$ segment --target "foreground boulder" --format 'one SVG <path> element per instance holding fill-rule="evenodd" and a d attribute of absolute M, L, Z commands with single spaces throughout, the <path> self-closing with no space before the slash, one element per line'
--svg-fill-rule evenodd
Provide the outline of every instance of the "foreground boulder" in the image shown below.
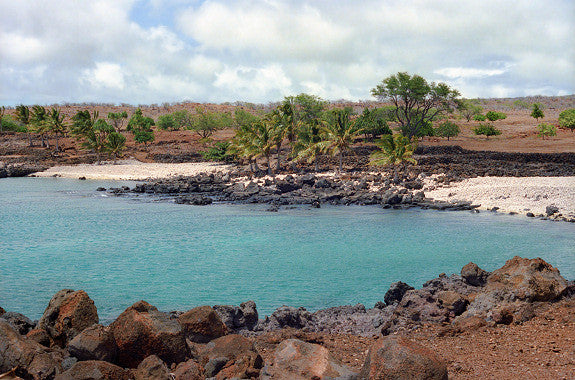
<path fill-rule="evenodd" d="M 231 334 L 216 339 L 207 344 L 199 354 L 200 363 L 206 370 L 205 377 L 215 377 L 218 379 L 232 378 L 236 377 L 241 378 L 250 378 L 259 376 L 260 370 L 263 366 L 263 359 L 256 350 L 253 343 L 245 337 L 235 334 Z"/>
<path fill-rule="evenodd" d="M 468 307 L 464 316 L 480 316 L 500 324 L 508 324 L 514 322 L 520 323 L 528 320 L 531 313 L 528 304 L 540 301 L 552 301 L 558 299 L 568 287 L 568 283 L 560 274 L 559 270 L 555 268 L 540 258 L 532 259 L 526 259 L 517 256 L 507 261 L 505 265 L 491 273 L 487 279 L 486 284 Z"/>
<path fill-rule="evenodd" d="M 178 364 L 173 374 L 176 380 L 202 380 L 205 378 L 204 374 L 204 370 L 195 360 L 191 359 L 187 361 L 179 364 Z"/>
<path fill-rule="evenodd" d="M 163 361 L 155 355 L 151 355 L 144 359 L 139 365 L 135 372 L 135 380 L 172 380 L 169 370 Z"/>
<path fill-rule="evenodd" d="M 477 264 L 470 262 L 462 268 L 461 273 L 462 278 L 470 285 L 475 286 L 484 286 L 490 273 L 480 268 Z"/>
<path fill-rule="evenodd" d="M 375 342 L 369 351 L 366 359 L 360 373 L 361 378 L 377 380 L 411 379 L 448 380 L 446 363 L 432 351 L 414 342 L 402 337 L 396 336 L 388 336 Z"/>
<path fill-rule="evenodd" d="M 113 335 L 108 328 L 98 324 L 96 324 L 84 330 L 73 339 L 68 346 L 68 352 L 79 360 L 96 360 L 112 362 L 116 359 L 117 349 Z"/>
<path fill-rule="evenodd" d="M 22 314 L 14 312 L 5 312 L 0 318 L 6 321 L 16 329 L 21 335 L 25 335 L 33 329 L 35 325 L 34 322 Z"/>
<path fill-rule="evenodd" d="M 44 379 L 51 379 L 61 372 L 62 355 L 58 352 L 49 349 L 33 341 L 22 337 L 11 325 L 4 321 L 0 320 L 0 374 L 16 368 L 16 374 L 25 378 Z"/>
<path fill-rule="evenodd" d="M 255 302 L 253 301 L 246 301 L 248 302 L 241 303 L 239 307 L 227 305 L 218 305 L 214 306 L 214 309 L 229 331 L 235 332 L 243 330 L 253 330 L 258 321 L 258 314 Z"/>
<path fill-rule="evenodd" d="M 169 365 L 185 361 L 190 354 L 185 339 L 183 330 L 178 322 L 169 318 L 167 314 L 160 312 L 153 306 L 144 301 L 139 301 L 125 310 L 109 327 L 112 334 L 118 350 L 117 354 L 116 363 L 124 367 L 135 368 L 146 356 L 156 355 Z"/>
<path fill-rule="evenodd" d="M 39 321 L 36 327 L 47 331 L 54 343 L 61 347 L 65 347 L 69 341 L 85 329 L 90 326 L 99 322 L 97 311 L 95 304 L 83 290 L 76 291 L 69 289 L 64 289 L 55 294 L 50 301 L 48 306 Z"/>
<path fill-rule="evenodd" d="M 263 370 L 260 379 L 269 379 L 302 380 L 307 379 L 340 378 L 351 379 L 356 378 L 357 374 L 334 358 L 330 352 L 324 347 L 317 344 L 307 343 L 297 339 L 287 339 L 280 343 L 274 352 L 273 361 L 270 366 L 266 366 Z"/>
<path fill-rule="evenodd" d="M 178 321 L 184 330 L 185 336 L 193 342 L 202 343 L 206 343 L 214 339 L 221 337 L 227 333 L 227 329 L 226 327 L 218 315 L 211 306 L 200 306 L 186 312 L 178 317 Z"/>
<path fill-rule="evenodd" d="M 133 378 L 130 373 L 122 368 L 110 363 L 103 361 L 81 361 L 74 364 L 70 369 L 55 377 L 55 380 L 128 380 Z"/>

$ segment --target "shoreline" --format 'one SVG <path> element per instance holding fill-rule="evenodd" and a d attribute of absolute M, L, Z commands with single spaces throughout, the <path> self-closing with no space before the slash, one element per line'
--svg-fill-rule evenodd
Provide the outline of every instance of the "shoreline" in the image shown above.
<path fill-rule="evenodd" d="M 448 179 L 443 175 L 425 176 L 421 176 L 425 198 L 440 203 L 464 203 L 480 205 L 477 209 L 558 220 L 575 221 L 575 176 L 559 177 L 477 177 L 455 182 L 444 181 Z M 127 159 L 114 164 L 110 162 L 100 164 L 84 164 L 69 166 L 54 166 L 45 171 L 33 173 L 33 177 L 57 177 L 81 179 L 151 181 L 170 181 L 182 177 L 191 177 L 203 174 L 218 173 L 222 175 L 232 172 L 233 166 L 216 163 L 143 163 L 133 159 Z M 338 178 L 334 173 L 317 173 L 315 177 Z M 238 177 L 235 182 L 240 182 L 247 186 L 251 179 Z M 381 189 L 374 185 L 365 192 L 375 194 Z M 270 181 L 267 176 L 262 179 L 253 179 L 257 182 Z M 285 174 L 272 177 L 283 181 Z M 372 176 L 376 173 L 364 173 L 365 176 Z"/>

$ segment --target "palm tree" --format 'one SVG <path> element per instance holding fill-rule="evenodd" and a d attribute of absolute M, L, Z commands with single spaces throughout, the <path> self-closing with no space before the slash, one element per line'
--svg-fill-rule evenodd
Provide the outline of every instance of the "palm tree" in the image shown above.
<path fill-rule="evenodd" d="M 33 143 L 31 134 L 29 130 L 30 118 L 30 111 L 28 107 L 24 105 L 20 105 L 16 106 L 16 112 L 15 117 L 17 121 L 23 125 L 27 132 L 30 147 L 33 147 Z"/>
<path fill-rule="evenodd" d="M 84 141 L 82 144 L 83 148 L 89 149 L 95 152 L 97 156 L 97 163 L 101 162 L 100 161 L 100 154 L 106 151 L 106 142 L 109 134 L 115 131 L 113 127 L 109 125 L 106 121 L 102 119 L 98 119 L 93 125 L 93 126 L 83 137 Z"/>
<path fill-rule="evenodd" d="M 48 126 L 49 130 L 55 134 L 56 138 L 56 151 L 59 152 L 59 134 L 64 135 L 67 130 L 67 125 L 63 122 L 65 115 L 61 113 L 59 109 L 53 107 L 50 112 L 48 116 Z"/>
<path fill-rule="evenodd" d="M 370 159 L 370 165 L 381 166 L 392 166 L 394 170 L 394 182 L 399 183 L 399 172 L 400 168 L 405 171 L 406 162 L 417 164 L 416 160 L 412 158 L 414 151 L 414 146 L 410 142 L 409 138 L 400 134 L 394 136 L 390 135 L 384 135 L 380 140 L 376 141 L 376 145 L 382 149 L 373 153 L 372 152 Z"/>
<path fill-rule="evenodd" d="M 321 129 L 323 137 L 322 141 L 318 143 L 320 150 L 328 152 L 333 156 L 338 156 L 339 160 L 338 172 L 342 173 L 343 153 L 350 149 L 355 137 L 361 132 L 361 128 L 351 120 L 351 110 L 346 108 L 347 109 L 334 109 L 328 113 L 326 122 Z"/>
<path fill-rule="evenodd" d="M 86 110 L 82 111 L 78 111 L 72 118 L 71 132 L 79 139 L 80 139 L 89 134 L 96 122 L 99 118 L 99 112 L 94 110 L 92 114 Z"/>
<path fill-rule="evenodd" d="M 294 150 L 296 154 L 296 160 L 307 159 L 307 163 L 313 163 L 317 173 L 319 170 L 317 158 L 322 154 L 321 146 L 317 144 L 321 141 L 319 122 L 317 119 L 314 121 L 306 124 L 301 128 L 294 146 Z"/>
<path fill-rule="evenodd" d="M 40 134 L 42 147 L 49 147 L 49 144 L 45 136 L 49 130 L 48 115 L 47 111 L 46 111 L 45 107 L 38 105 L 34 105 L 32 109 L 32 114 L 30 118 L 30 124 L 32 125 L 35 132 Z"/>
<path fill-rule="evenodd" d="M 231 152 L 235 153 L 242 157 L 248 158 L 251 162 L 258 157 L 265 157 L 267 162 L 267 170 L 269 175 L 273 174 L 271 166 L 271 154 L 272 148 L 276 145 L 276 141 L 274 125 L 268 120 L 262 120 L 251 123 L 250 125 L 242 126 L 238 131 L 232 142 Z M 257 162 L 256 164 L 256 171 L 257 169 Z"/>
<path fill-rule="evenodd" d="M 114 164 L 116 164 L 118 156 L 121 156 L 122 152 L 125 147 L 126 137 L 118 132 L 111 132 L 107 137 L 105 144 L 105 149 L 109 152 L 114 156 Z"/>

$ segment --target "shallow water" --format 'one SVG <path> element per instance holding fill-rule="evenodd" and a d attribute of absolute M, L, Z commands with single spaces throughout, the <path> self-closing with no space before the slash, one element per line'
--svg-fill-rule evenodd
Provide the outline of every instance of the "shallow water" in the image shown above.
<path fill-rule="evenodd" d="M 163 310 L 184 310 L 203 304 L 237 304 L 250 299 L 255 301 L 262 317 L 282 305 L 303 306 L 311 310 L 345 304 L 363 303 L 368 307 L 382 299 L 390 284 L 400 280 L 417 287 L 441 273 L 457 273 L 471 260 L 487 270 L 494 270 L 515 255 L 532 258 L 541 257 L 560 269 L 565 278 L 575 279 L 575 225 L 492 213 L 447 212 L 416 210 L 400 211 L 361 206 L 283 209 L 277 213 L 265 212 L 266 206 L 248 205 L 212 205 L 203 207 L 153 201 L 149 198 L 112 197 L 95 191 L 98 186 L 120 186 L 118 182 L 84 181 L 50 178 L 12 178 L 0 180 L 0 305 L 6 310 L 20 312 L 32 318 L 39 318 L 52 295 L 62 288 L 84 289 L 96 303 L 101 320 L 109 321 L 134 302 L 143 299 Z"/>

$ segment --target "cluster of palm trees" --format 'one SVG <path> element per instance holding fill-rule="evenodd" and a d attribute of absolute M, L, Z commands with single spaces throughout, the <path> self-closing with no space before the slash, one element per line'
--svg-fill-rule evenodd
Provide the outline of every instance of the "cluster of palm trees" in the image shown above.
<path fill-rule="evenodd" d="M 326 103 L 311 95 L 301 94 L 295 97 L 288 97 L 272 111 L 260 117 L 255 117 L 239 123 L 236 116 L 237 129 L 230 148 L 230 152 L 248 161 L 253 171 L 258 171 L 257 158 L 265 159 L 268 175 L 281 170 L 282 148 L 287 142 L 287 159 L 293 168 L 298 161 L 306 161 L 314 166 L 318 172 L 318 158 L 323 155 L 329 155 L 338 158 L 337 172 L 343 171 L 343 157 L 351 148 L 358 136 L 366 131 L 381 130 L 381 119 L 377 121 L 369 110 L 358 117 L 354 118 L 352 109 L 347 107 L 328 110 Z M 383 150 L 373 153 L 371 163 L 375 165 L 389 165 L 394 166 L 406 162 L 412 162 L 413 147 L 409 140 L 400 135 L 394 137 L 384 120 L 386 130 L 378 145 Z M 394 157 L 383 161 L 384 156 Z M 272 163 L 274 153 L 276 164 Z"/>
<path fill-rule="evenodd" d="M 101 153 L 109 153 L 116 159 L 121 155 L 125 146 L 126 138 L 120 131 L 122 120 L 127 118 L 127 113 L 109 113 L 108 118 L 115 126 L 110 125 L 105 119 L 99 118 L 99 112 L 79 111 L 66 123 L 66 115 L 57 107 L 48 108 L 38 105 L 30 107 L 23 105 L 17 105 L 15 112 L 15 118 L 28 132 L 29 146 L 33 146 L 32 133 L 40 135 L 42 147 L 50 148 L 49 137 L 53 136 L 55 140 L 55 151 L 60 153 L 59 139 L 70 133 L 82 142 L 82 147 L 95 152 L 99 163 Z"/>

